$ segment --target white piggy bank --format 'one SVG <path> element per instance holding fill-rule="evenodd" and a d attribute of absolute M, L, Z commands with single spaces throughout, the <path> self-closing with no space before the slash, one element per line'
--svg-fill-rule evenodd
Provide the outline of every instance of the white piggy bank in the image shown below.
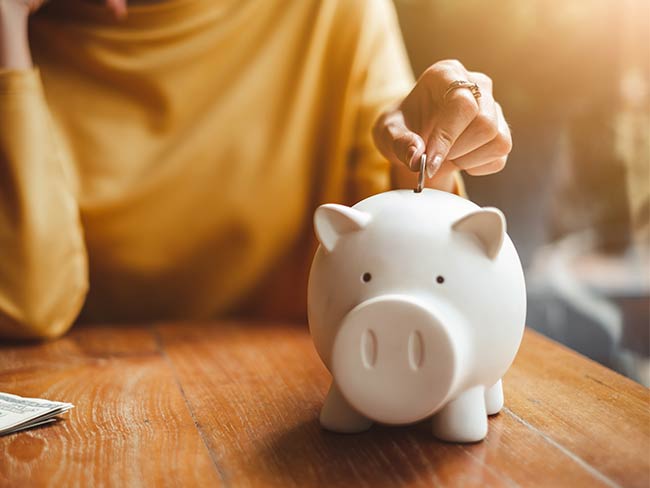
<path fill-rule="evenodd" d="M 388 424 L 410 424 L 432 416 L 433 434 L 440 439 L 457 442 L 476 442 L 487 435 L 487 415 L 497 414 L 503 405 L 502 378 L 514 359 L 523 335 L 526 309 L 525 281 L 517 252 L 508 236 L 503 214 L 497 209 L 480 207 L 465 199 L 445 192 L 426 189 L 419 194 L 409 190 L 391 191 L 373 196 L 351 207 L 335 204 L 321 205 L 314 214 L 315 229 L 320 245 L 313 260 L 309 281 L 308 300 L 310 329 L 317 351 L 334 378 L 319 418 L 323 427 L 338 432 L 359 432 L 368 428 L 373 421 Z"/>

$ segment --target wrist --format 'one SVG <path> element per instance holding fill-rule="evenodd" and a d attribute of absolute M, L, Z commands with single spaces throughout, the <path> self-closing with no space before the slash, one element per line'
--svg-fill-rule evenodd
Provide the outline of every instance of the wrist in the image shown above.
<path fill-rule="evenodd" d="M 29 9 L 26 3 L 12 0 L 0 0 L 0 69 L 29 69 L 32 65 L 27 32 L 28 28 Z"/>
<path fill-rule="evenodd" d="M 26 2 L 13 0 L 0 0 L 0 29 L 11 28 L 27 28 L 27 20 L 29 16 L 29 7 Z"/>

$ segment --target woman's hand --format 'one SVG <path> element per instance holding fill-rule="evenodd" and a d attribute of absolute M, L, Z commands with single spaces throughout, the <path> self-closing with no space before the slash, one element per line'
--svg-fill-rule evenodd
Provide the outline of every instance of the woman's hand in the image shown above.
<path fill-rule="evenodd" d="M 426 150 L 427 174 L 431 178 L 438 173 L 442 176 L 458 169 L 466 170 L 469 175 L 485 175 L 497 172 L 503 169 L 512 146 L 511 134 L 500 106 L 493 98 L 491 78 L 481 73 L 467 71 L 461 63 L 454 59 L 435 63 L 423 73 L 412 90 L 396 109 L 390 110 L 380 116 L 373 129 L 374 140 L 381 153 L 395 164 L 403 163 L 413 171 L 419 170 L 420 157 Z M 480 88 L 481 97 L 475 98 L 470 88 L 457 88 L 445 95 L 451 83 L 458 80 L 473 82 Z"/>
<path fill-rule="evenodd" d="M 16 7 L 24 11 L 24 15 L 26 16 L 36 11 L 49 0 L 0 0 L 0 5 L 8 5 L 12 4 Z M 124 17 L 127 12 L 127 0 L 104 0 L 104 3 L 108 9 L 110 11 L 118 18 Z"/>
<path fill-rule="evenodd" d="M 30 69 L 32 64 L 27 33 L 28 17 L 42 6 L 47 0 L 0 0 L 0 69 Z M 117 18 L 123 18 L 127 12 L 127 0 L 105 0 L 105 4 L 109 11 Z"/>

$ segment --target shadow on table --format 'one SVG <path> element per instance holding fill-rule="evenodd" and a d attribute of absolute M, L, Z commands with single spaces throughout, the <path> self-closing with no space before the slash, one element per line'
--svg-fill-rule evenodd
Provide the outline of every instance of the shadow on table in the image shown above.
<path fill-rule="evenodd" d="M 463 445 L 448 444 L 433 439 L 428 422 L 406 427 L 391 427 L 375 425 L 367 432 L 359 434 L 336 434 L 322 430 L 316 417 L 282 432 L 277 432 L 266 441 L 262 450 L 255 458 L 263 467 L 262 475 L 269 478 L 260 481 L 270 484 L 300 485 L 317 484 L 327 486 L 393 486 L 419 480 L 434 484 L 443 483 L 453 474 L 454 479 L 464 485 L 481 486 L 492 481 L 483 461 L 486 451 L 485 444 Z"/>

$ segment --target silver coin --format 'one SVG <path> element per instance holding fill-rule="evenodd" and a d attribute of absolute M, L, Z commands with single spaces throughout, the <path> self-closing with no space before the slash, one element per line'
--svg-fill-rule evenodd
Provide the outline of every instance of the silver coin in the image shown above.
<path fill-rule="evenodd" d="M 425 178 L 426 164 L 426 153 L 423 153 L 420 160 L 420 166 L 419 170 L 417 186 L 415 190 L 416 193 L 420 193 L 423 190 Z"/>

